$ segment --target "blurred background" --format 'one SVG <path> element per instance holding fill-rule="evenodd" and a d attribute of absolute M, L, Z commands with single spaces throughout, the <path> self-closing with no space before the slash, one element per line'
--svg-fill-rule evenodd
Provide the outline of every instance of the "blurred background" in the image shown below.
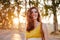
<path fill-rule="evenodd" d="M 0 35 L 2 34 L 2 30 L 8 31 L 9 30 L 15 30 L 14 32 L 16 32 L 16 30 L 19 31 L 18 33 L 21 32 L 23 32 L 23 34 L 26 30 L 26 13 L 29 8 L 33 6 L 37 7 L 39 11 L 41 16 L 41 20 L 43 24 L 42 23 L 43 27 L 47 28 L 46 29 L 48 34 L 50 35 L 54 34 L 52 35 L 59 35 L 59 36 L 55 36 L 59 38 L 60 38 L 60 5 L 60 0 L 0 0 L 0 29 L 1 33 L 0 31 L 1 34 Z M 1 38 L 1 40 L 5 37 L 1 37 L 3 38 L 0 37 Z M 26 34 L 24 34 L 24 35 L 25 35 Z"/>

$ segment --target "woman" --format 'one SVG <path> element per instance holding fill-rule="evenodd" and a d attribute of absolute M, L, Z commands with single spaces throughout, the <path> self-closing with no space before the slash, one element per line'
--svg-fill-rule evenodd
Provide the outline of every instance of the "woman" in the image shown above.
<path fill-rule="evenodd" d="M 37 8 L 35 7 L 31 7 L 27 12 L 27 19 L 26 32 L 26 39 L 29 40 L 42 40 L 43 36 L 43 33 L 41 25 L 40 15 Z"/>

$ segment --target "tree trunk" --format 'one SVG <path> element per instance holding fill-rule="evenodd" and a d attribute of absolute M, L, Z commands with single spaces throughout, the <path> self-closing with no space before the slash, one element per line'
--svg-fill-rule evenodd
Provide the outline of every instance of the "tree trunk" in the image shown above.
<path fill-rule="evenodd" d="M 36 6 L 38 9 L 38 3 L 39 5 L 38 1 L 39 0 L 36 0 Z"/>
<path fill-rule="evenodd" d="M 53 17 L 54 23 L 53 21 L 54 27 L 54 32 L 56 33 L 58 30 L 58 24 L 57 19 L 56 8 L 55 0 L 52 0 L 53 8 L 52 7 L 53 11 L 54 19 Z"/>
<path fill-rule="evenodd" d="M 26 14 L 27 6 L 27 0 L 25 0 L 25 12 Z"/>
<path fill-rule="evenodd" d="M 54 19 L 54 24 L 53 22 L 54 26 L 54 32 L 57 32 L 58 30 L 58 26 L 57 17 L 56 12 L 52 12 L 55 13 L 54 16 L 53 21 Z"/>
<path fill-rule="evenodd" d="M 29 1 L 29 5 L 31 8 L 31 5 L 30 0 Z"/>

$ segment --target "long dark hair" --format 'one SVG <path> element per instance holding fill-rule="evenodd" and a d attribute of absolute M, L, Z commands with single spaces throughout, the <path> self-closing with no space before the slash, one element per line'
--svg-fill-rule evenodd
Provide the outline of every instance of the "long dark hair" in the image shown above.
<path fill-rule="evenodd" d="M 34 22 L 33 18 L 31 14 L 32 14 L 32 10 L 31 12 L 32 9 L 36 9 L 38 14 L 38 16 L 37 21 L 40 22 L 40 15 L 37 8 L 35 7 L 31 7 L 27 12 L 26 16 L 27 14 L 27 26 L 26 30 L 29 32 L 34 29 Z"/>

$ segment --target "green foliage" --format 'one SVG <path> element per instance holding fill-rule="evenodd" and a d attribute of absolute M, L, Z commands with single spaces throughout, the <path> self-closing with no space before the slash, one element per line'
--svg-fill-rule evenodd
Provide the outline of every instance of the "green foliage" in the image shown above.
<path fill-rule="evenodd" d="M 15 0 L 16 3 L 18 0 Z"/>
<path fill-rule="evenodd" d="M 24 1 L 19 1 L 19 5 L 20 4 Z"/>
<path fill-rule="evenodd" d="M 17 5 L 22 4 L 23 1 L 15 1 L 15 4 L 19 4 Z"/>
<path fill-rule="evenodd" d="M 45 4 L 44 6 L 46 15 L 45 13 L 44 16 L 48 16 L 47 13 L 48 15 L 47 11 L 48 13 L 48 9 L 52 10 L 54 15 L 56 11 L 56 9 L 59 5 L 60 4 L 60 0 L 53 0 L 52 1 L 52 5 L 50 6 L 51 5 L 47 5 Z M 55 1 L 57 2 L 55 3 L 54 1 Z M 45 1 L 44 0 L 44 2 L 45 2 Z"/>
<path fill-rule="evenodd" d="M 43 16 L 41 17 L 47 16 L 48 16 L 48 15 L 47 11 L 44 15 L 44 13 L 40 14 Z"/>
<path fill-rule="evenodd" d="M 0 0 L 2 3 L 3 4 L 10 4 L 9 0 Z"/>
<path fill-rule="evenodd" d="M 29 5 L 31 5 L 31 4 L 37 7 L 39 3 L 37 0 L 37 2 L 35 1 L 29 1 Z"/>

